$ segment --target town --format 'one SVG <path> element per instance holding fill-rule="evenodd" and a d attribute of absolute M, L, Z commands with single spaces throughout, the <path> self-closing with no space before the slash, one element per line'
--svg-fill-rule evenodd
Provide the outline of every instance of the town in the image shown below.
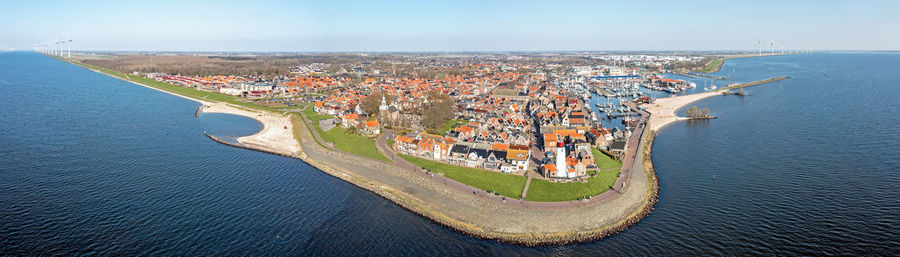
<path fill-rule="evenodd" d="M 587 199 L 614 187 L 613 183 L 620 175 L 627 148 L 636 147 L 629 138 L 641 123 L 640 108 L 628 103 L 650 103 L 657 97 L 663 97 L 697 88 L 695 83 L 666 77 L 672 74 L 686 78 L 700 76 L 692 72 L 711 62 L 713 57 L 697 55 L 623 54 L 480 54 L 428 55 L 359 54 L 334 56 L 316 56 L 312 62 L 297 62 L 279 69 L 243 70 L 239 73 L 189 70 L 180 70 L 166 59 L 191 57 L 158 55 L 147 58 L 151 63 L 141 64 L 145 57 L 121 56 L 122 63 L 110 63 L 109 58 L 93 59 L 87 56 L 85 63 L 101 66 L 130 67 L 131 74 L 183 87 L 238 97 L 239 101 L 279 111 L 303 113 L 326 144 L 339 150 L 377 160 L 388 161 L 393 153 L 424 169 L 439 172 L 455 167 L 522 176 L 551 183 L 583 182 L 593 189 L 554 196 L 555 192 L 532 192 L 531 200 Z M 199 60 L 219 63 L 222 71 L 236 71 L 241 62 L 266 56 L 210 57 Z M 485 190 L 499 195 L 526 198 L 521 189 L 503 190 L 488 186 Z M 378 152 L 375 141 L 378 136 L 387 136 L 392 154 Z M 472 181 L 460 176 L 461 183 L 476 184 L 484 181 Z M 715 89 L 711 82 L 703 90 Z M 281 66 L 291 61 L 280 61 Z"/>

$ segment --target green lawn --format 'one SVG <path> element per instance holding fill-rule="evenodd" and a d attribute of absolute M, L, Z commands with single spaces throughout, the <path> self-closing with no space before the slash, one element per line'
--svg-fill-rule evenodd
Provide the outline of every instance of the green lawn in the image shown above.
<path fill-rule="evenodd" d="M 455 119 L 449 121 L 442 125 L 440 129 L 437 134 L 441 136 L 443 136 L 448 132 L 455 127 L 460 124 L 465 124 L 469 121 Z"/>
<path fill-rule="evenodd" d="M 324 141 L 334 143 L 334 147 L 345 152 L 379 160 L 391 161 L 378 151 L 375 145 L 375 139 L 369 138 L 356 134 L 348 133 L 344 127 L 335 127 L 327 131 L 323 131 L 318 125 L 319 121 L 326 119 L 333 118 L 333 116 L 329 115 L 318 114 L 311 107 L 303 110 L 303 112 L 310 121 L 310 124 Z"/>
<path fill-rule="evenodd" d="M 342 127 L 335 127 L 321 134 L 321 129 L 316 125 L 316 130 L 320 132 L 320 137 L 325 141 L 334 143 L 334 147 L 342 151 L 349 153 L 371 158 L 390 162 L 391 161 L 378 151 L 375 145 L 375 139 L 365 137 L 357 134 L 347 133 L 346 129 Z"/>
<path fill-rule="evenodd" d="M 596 149 L 592 149 L 593 154 L 599 171 L 587 171 L 590 176 L 586 183 L 579 182 L 561 183 L 538 179 L 532 179 L 527 196 L 527 200 L 544 202 L 576 200 L 579 198 L 592 197 L 607 191 L 614 184 L 622 165 L 619 161 L 615 160 Z"/>
<path fill-rule="evenodd" d="M 240 97 L 211 92 L 203 91 L 188 87 L 184 87 L 136 75 L 126 74 L 113 70 L 76 61 L 71 63 L 91 69 L 94 69 L 111 76 L 120 78 L 152 87 L 177 94 L 197 99 L 215 102 L 224 102 L 249 108 L 254 109 L 274 111 L 278 111 L 286 108 L 278 107 L 273 107 L 258 105 L 251 103 L 239 101 Z"/>
<path fill-rule="evenodd" d="M 499 193 L 501 195 L 517 199 L 520 198 L 525 185 L 526 179 L 524 176 L 512 175 L 465 167 L 447 164 L 406 155 L 401 155 L 401 157 L 414 164 L 437 173 L 443 173 L 445 177 L 480 189 Z"/>
<path fill-rule="evenodd" d="M 594 157 L 596 165 L 597 165 L 598 169 L 603 170 L 615 168 L 617 170 L 621 169 L 622 163 L 612 158 L 601 152 L 597 148 L 592 148 L 593 157 Z"/>
<path fill-rule="evenodd" d="M 388 146 L 392 148 L 395 141 L 392 139 L 387 139 L 386 142 Z"/>
<path fill-rule="evenodd" d="M 584 198 L 590 196 L 595 196 L 607 191 L 613 186 L 620 170 L 597 171 L 597 176 L 590 177 L 586 183 L 580 182 L 573 182 L 565 183 L 555 182 L 539 179 L 532 179 L 526 199 L 530 201 L 547 202 L 576 200 L 580 198 Z"/>
<path fill-rule="evenodd" d="M 302 111 L 312 124 L 310 125 L 313 125 L 318 126 L 318 122 L 321 120 L 325 119 L 334 118 L 333 116 L 329 115 L 322 114 L 316 113 L 312 107 L 308 107 L 310 108 L 307 108 Z"/>
<path fill-rule="evenodd" d="M 723 58 L 719 58 L 709 61 L 701 70 L 700 68 L 699 72 L 707 73 L 710 73 L 718 71 L 724 60 Z"/>

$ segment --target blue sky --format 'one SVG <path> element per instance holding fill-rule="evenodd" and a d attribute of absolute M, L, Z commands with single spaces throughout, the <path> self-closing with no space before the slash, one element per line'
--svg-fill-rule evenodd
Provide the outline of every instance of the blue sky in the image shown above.
<path fill-rule="evenodd" d="M 0 4 L 0 44 L 28 50 L 37 43 L 54 39 L 74 39 L 73 49 L 96 50 L 192 51 L 501 51 L 590 50 L 719 50 L 756 49 L 757 36 L 767 46 L 769 41 L 805 43 L 819 49 L 900 50 L 900 1 L 721 1 L 289 1 L 5 1 Z"/>

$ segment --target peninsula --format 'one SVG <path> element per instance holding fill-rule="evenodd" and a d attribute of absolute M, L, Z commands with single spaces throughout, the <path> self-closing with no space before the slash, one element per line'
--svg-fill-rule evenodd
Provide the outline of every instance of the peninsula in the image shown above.
<path fill-rule="evenodd" d="M 431 74 L 428 78 L 383 76 L 364 68 L 355 70 L 368 75 L 344 76 L 347 68 L 315 63 L 290 68 L 298 74 L 325 73 L 329 75 L 278 77 L 271 86 L 261 83 L 262 77 L 235 76 L 205 77 L 134 71 L 129 74 L 92 64 L 87 56 L 86 61 L 59 59 L 136 84 L 196 101 L 200 104 L 198 113 L 225 113 L 253 118 L 264 124 L 261 132 L 229 142 L 213 139 L 226 144 L 300 159 L 333 176 L 373 192 L 437 223 L 475 237 L 525 245 L 562 244 L 595 240 L 624 230 L 651 212 L 657 200 L 659 185 L 649 157 L 654 132 L 671 122 L 686 119 L 675 115 L 677 108 L 731 88 L 668 98 L 631 97 L 641 91 L 619 86 L 621 82 L 644 83 L 648 89 L 664 91 L 683 90 L 689 85 L 683 81 L 659 78 L 658 73 L 636 68 L 629 70 L 602 64 L 589 64 L 551 76 L 540 67 L 523 65 L 505 72 L 503 66 L 471 65 L 483 62 L 480 58 L 457 60 L 466 68 L 454 72 L 470 75 Z M 624 99 L 621 105 L 597 105 L 606 116 L 601 122 L 591 105 L 591 92 L 602 92 Z M 629 56 L 635 60 L 648 59 L 647 63 L 657 63 L 653 56 Z M 692 57 L 673 58 L 666 59 L 703 64 Z M 624 129 L 609 123 L 619 121 Z"/>

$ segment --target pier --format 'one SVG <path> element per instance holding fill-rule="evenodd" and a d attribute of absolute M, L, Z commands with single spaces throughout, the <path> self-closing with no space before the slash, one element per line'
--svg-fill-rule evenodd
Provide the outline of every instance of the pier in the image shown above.
<path fill-rule="evenodd" d="M 195 117 L 199 117 L 199 115 L 201 112 L 204 106 L 202 105 L 200 105 L 197 109 L 195 113 Z"/>

